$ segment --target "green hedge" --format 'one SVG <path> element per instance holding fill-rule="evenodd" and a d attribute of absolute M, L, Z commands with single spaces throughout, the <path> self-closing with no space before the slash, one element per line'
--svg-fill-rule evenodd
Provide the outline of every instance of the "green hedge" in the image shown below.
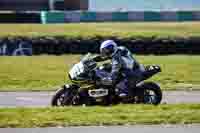
<path fill-rule="evenodd" d="M 158 55 L 167 54 L 200 54 L 200 37 L 182 38 L 158 38 L 152 37 L 144 38 L 140 37 L 136 38 L 129 38 L 107 37 L 94 37 L 89 39 L 81 38 L 67 38 L 63 36 L 57 36 L 53 37 L 42 37 L 28 38 L 22 37 L 16 38 L 18 37 L 12 38 L 4 38 L 0 39 L 0 45 L 6 43 L 12 45 L 11 43 L 19 43 L 19 40 L 22 40 L 32 45 L 33 53 L 33 55 L 46 54 L 53 54 L 57 55 L 69 53 L 88 53 L 86 52 L 98 53 L 100 44 L 103 40 L 109 39 L 113 39 L 114 40 L 120 45 L 122 45 L 128 47 L 133 53 L 140 54 L 154 54 Z"/>

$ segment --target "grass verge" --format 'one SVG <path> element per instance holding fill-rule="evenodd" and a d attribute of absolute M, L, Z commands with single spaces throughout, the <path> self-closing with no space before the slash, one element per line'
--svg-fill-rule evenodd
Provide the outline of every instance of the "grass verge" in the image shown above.
<path fill-rule="evenodd" d="M 111 125 L 123 125 L 146 124 L 185 124 L 200 123 L 200 104 L 180 104 L 176 105 L 162 105 L 158 106 L 140 105 L 121 105 L 110 107 L 78 107 L 56 108 L 0 108 L 0 127 L 41 127 L 72 126 L 88 126 Z"/>
<path fill-rule="evenodd" d="M 0 27 L 0 37 L 9 36 L 24 36 L 28 37 L 45 36 L 56 36 L 77 37 L 83 37 L 108 36 L 118 36 L 123 38 L 130 37 L 138 36 L 147 37 L 155 36 L 160 37 L 182 37 L 199 36 L 200 34 L 200 23 L 198 22 L 143 22 L 137 23 L 129 22 L 126 22 L 122 23 L 89 23 L 67 24 L 48 24 L 44 25 L 38 24 L 1 24 Z"/>
<path fill-rule="evenodd" d="M 67 76 L 68 71 L 73 64 L 79 61 L 81 55 L 66 55 L 64 56 L 42 56 L 20 57 L 0 57 L 0 91 L 35 91 L 54 90 L 65 83 L 69 83 L 70 82 Z M 151 79 L 150 80 L 157 82 L 161 85 L 164 90 L 183 90 L 200 89 L 200 61 L 199 63 L 200 56 L 175 55 L 165 56 L 154 56 L 148 55 L 150 56 L 136 56 L 139 62 L 146 65 L 151 64 L 157 64 L 161 66 L 162 72 Z"/>

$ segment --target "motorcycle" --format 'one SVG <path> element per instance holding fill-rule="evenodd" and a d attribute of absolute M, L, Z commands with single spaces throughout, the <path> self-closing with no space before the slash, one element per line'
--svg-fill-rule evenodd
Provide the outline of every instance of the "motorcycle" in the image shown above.
<path fill-rule="evenodd" d="M 68 73 L 68 76 L 72 83 L 70 84 L 66 84 L 59 88 L 53 96 L 51 103 L 52 106 L 66 106 L 85 105 L 89 106 L 94 105 L 110 105 L 122 103 L 135 104 L 140 104 L 138 103 L 146 104 L 150 104 L 157 105 L 161 103 L 162 97 L 162 92 L 160 87 L 157 83 L 148 81 L 147 83 L 145 80 L 162 71 L 159 65 L 153 65 L 143 66 L 142 79 L 140 79 L 134 87 L 128 88 L 130 94 L 125 98 L 120 98 L 117 94 L 118 89 L 116 88 L 117 84 L 113 86 L 109 85 L 106 85 L 105 77 L 109 75 L 111 71 L 111 67 L 110 63 L 105 63 L 102 65 L 98 66 L 91 54 L 87 54 L 81 59 L 79 63 L 75 64 Z M 119 80 L 120 81 L 125 78 L 122 73 Z"/>

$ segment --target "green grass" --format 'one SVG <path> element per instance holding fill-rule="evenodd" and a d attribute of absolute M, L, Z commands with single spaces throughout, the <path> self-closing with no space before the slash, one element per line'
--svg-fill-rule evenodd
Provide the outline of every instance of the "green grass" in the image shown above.
<path fill-rule="evenodd" d="M 138 105 L 121 105 L 110 107 L 78 107 L 56 108 L 0 108 L 0 127 L 41 127 L 72 126 L 87 126 L 110 125 L 123 125 L 146 124 L 185 124 L 200 123 L 200 104 L 179 104 L 177 105 L 162 105 L 158 106 Z"/>
<path fill-rule="evenodd" d="M 48 56 L 44 55 L 44 56 L 20 57 L 0 57 L 0 91 L 25 91 L 48 90 L 54 90 L 65 83 L 69 83 L 70 82 L 67 76 L 67 73 L 70 67 L 75 63 L 79 61 L 81 55 L 75 55 L 53 56 Z M 172 89 L 180 90 L 187 89 L 185 90 L 196 89 L 200 89 L 200 61 L 200 56 L 175 55 L 167 56 L 154 56 L 151 55 L 147 56 L 136 56 L 136 57 L 140 63 L 148 65 L 149 64 L 159 64 L 162 68 L 162 73 L 158 74 L 151 79 L 149 79 L 159 83 L 164 90 L 174 90 Z"/>
<path fill-rule="evenodd" d="M 0 36 L 26 36 L 30 37 L 37 36 L 56 36 L 77 37 L 84 37 L 105 36 L 115 36 L 124 37 L 122 38 L 137 36 L 148 37 L 152 36 L 165 37 L 169 37 L 167 36 L 173 37 L 177 36 L 179 37 L 200 36 L 200 23 L 198 22 L 164 22 L 143 22 L 137 23 L 129 22 L 125 22 L 123 23 L 91 23 L 69 24 L 48 24 L 44 25 L 38 24 L 1 24 L 0 27 Z"/>

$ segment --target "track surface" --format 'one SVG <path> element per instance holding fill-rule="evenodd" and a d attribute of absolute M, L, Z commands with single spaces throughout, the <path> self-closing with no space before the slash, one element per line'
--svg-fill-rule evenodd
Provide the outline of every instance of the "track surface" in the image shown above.
<path fill-rule="evenodd" d="M 53 92 L 0 92 L 0 107 L 40 107 L 50 106 L 50 102 L 53 94 L 55 93 Z M 163 98 L 162 103 L 172 104 L 183 103 L 200 103 L 200 91 L 165 91 L 167 92 L 163 92 Z"/>
<path fill-rule="evenodd" d="M 78 127 L 60 128 L 29 128 L 31 129 L 25 128 L 18 129 L 14 128 L 0 129 L 0 132 L 5 133 L 28 133 L 26 132 L 33 133 L 123 133 L 121 132 L 128 133 L 162 133 L 171 133 L 169 132 L 178 133 L 199 133 L 200 129 L 200 125 L 180 125 L 176 126 L 168 125 L 161 126 L 163 125 L 159 125 L 157 126 L 136 126 L 118 127 Z"/>

